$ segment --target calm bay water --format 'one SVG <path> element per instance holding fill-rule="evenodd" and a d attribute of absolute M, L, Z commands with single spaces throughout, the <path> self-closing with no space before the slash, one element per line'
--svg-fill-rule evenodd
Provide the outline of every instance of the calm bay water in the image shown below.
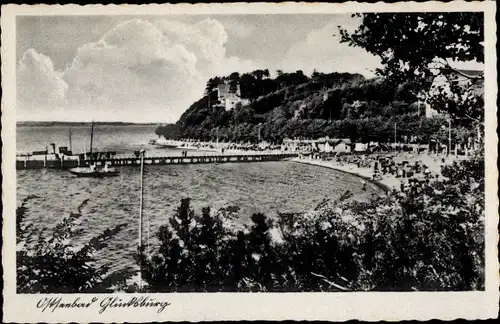
<path fill-rule="evenodd" d="M 75 153 L 83 153 L 85 149 L 89 150 L 90 142 L 91 125 L 71 126 L 57 125 L 59 126 L 17 126 L 16 139 L 17 152 L 27 152 L 44 150 L 51 143 L 55 143 L 57 147 L 62 146 L 69 146 L 70 130 L 72 134 L 71 136 L 72 148 Z M 113 126 L 96 124 L 94 127 L 94 134 L 93 145 L 94 151 L 100 150 L 115 151 L 122 153 L 128 153 L 145 148 L 154 152 L 162 150 L 148 145 L 149 140 L 157 137 L 154 132 L 156 127 L 155 125 L 119 125 Z"/>
<path fill-rule="evenodd" d="M 336 199 L 348 189 L 362 199 L 380 191 L 372 185 L 363 192 L 359 178 L 329 169 L 290 162 L 264 162 L 260 163 L 152 166 L 146 166 L 144 177 L 144 213 L 145 225 L 153 236 L 161 225 L 166 224 L 184 197 L 191 197 L 194 209 L 200 213 L 203 206 L 209 206 L 213 209 L 230 206 L 240 206 L 240 222 L 247 223 L 252 213 L 261 212 L 273 218 L 279 212 L 300 212 L 312 209 L 325 199 Z M 24 197 L 35 195 L 39 196 L 28 203 L 27 221 L 37 226 L 51 227 L 77 209 L 84 200 L 90 199 L 82 211 L 83 215 L 79 227 L 82 231 L 74 243 L 79 244 L 109 228 L 124 223 L 128 225 L 99 256 L 103 262 L 110 262 L 115 270 L 135 266 L 132 256 L 137 247 L 140 176 L 139 167 L 122 167 L 118 177 L 101 179 L 77 178 L 63 170 L 17 170 L 17 194 L 18 206 Z M 145 148 L 149 139 L 154 138 L 154 126 L 121 126 L 98 130 L 102 134 L 96 137 L 97 148 L 116 150 L 121 153 Z M 67 128 L 52 127 L 20 127 L 17 131 L 17 150 L 26 151 L 37 149 L 51 142 L 61 143 L 67 136 Z"/>

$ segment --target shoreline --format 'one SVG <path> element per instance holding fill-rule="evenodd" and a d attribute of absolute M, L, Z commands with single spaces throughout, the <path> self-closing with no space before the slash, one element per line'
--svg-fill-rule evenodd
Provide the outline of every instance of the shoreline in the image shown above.
<path fill-rule="evenodd" d="M 385 194 L 386 194 L 392 191 L 391 186 L 388 184 L 383 183 L 383 179 L 382 181 L 372 179 L 368 176 L 355 171 L 347 170 L 338 167 L 330 163 L 320 160 L 304 159 L 294 158 L 289 160 L 293 162 L 322 167 L 335 170 L 344 173 L 352 175 L 362 179 L 370 183 L 383 190 Z"/>

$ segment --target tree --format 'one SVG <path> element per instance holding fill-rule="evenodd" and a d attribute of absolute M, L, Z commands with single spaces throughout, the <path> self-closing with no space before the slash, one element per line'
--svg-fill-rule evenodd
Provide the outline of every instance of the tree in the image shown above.
<path fill-rule="evenodd" d="M 240 81 L 240 76 L 238 72 L 234 72 L 230 74 L 229 79 L 229 83 L 230 87 L 229 91 L 232 93 L 237 93 L 238 86 Z"/>
<path fill-rule="evenodd" d="M 219 83 L 217 79 L 216 81 L 217 76 L 216 78 L 210 78 L 207 82 L 205 90 L 205 94 L 207 97 L 208 104 L 208 108 L 211 112 L 212 109 L 213 101 L 212 99 L 214 90 L 217 88 Z"/>
<path fill-rule="evenodd" d="M 264 95 L 264 85 L 263 78 L 266 77 L 266 78 L 270 76 L 268 68 L 264 70 L 256 70 L 252 72 L 252 74 L 256 79 L 257 80 L 256 82 L 258 86 L 259 92 L 260 95 Z"/>
<path fill-rule="evenodd" d="M 256 80 L 254 76 L 249 73 L 245 73 L 241 75 L 240 80 L 240 87 L 241 97 L 244 98 L 250 98 L 254 99 L 258 97 L 258 92 L 256 88 Z"/>
<path fill-rule="evenodd" d="M 162 136 L 167 139 L 176 139 L 180 137 L 181 135 L 181 130 L 178 124 L 166 124 L 166 125 L 162 125 L 158 126 L 155 130 L 155 132 L 158 136 Z"/>
<path fill-rule="evenodd" d="M 322 73 L 320 73 L 315 69 L 314 69 L 311 75 L 311 78 L 314 80 L 318 80 L 322 75 Z"/>
<path fill-rule="evenodd" d="M 270 76 L 268 68 L 264 70 L 256 70 L 252 72 L 252 76 L 253 75 L 255 76 L 257 80 L 261 81 L 264 77 L 268 77 Z"/>
<path fill-rule="evenodd" d="M 126 282 L 134 273 L 127 270 L 110 273 L 108 264 L 99 265 L 95 256 L 96 252 L 101 250 L 107 246 L 110 240 L 125 228 L 128 224 L 119 224 L 111 229 L 107 229 L 76 249 L 73 240 L 77 238 L 79 231 L 75 229 L 76 223 L 82 216 L 82 208 L 87 204 L 88 200 L 83 201 L 78 208 L 78 212 L 72 213 L 57 224 L 51 232 L 44 228 L 36 228 L 31 224 L 26 224 L 25 218 L 28 211 L 26 205 L 28 201 L 41 198 L 36 196 L 28 196 L 16 210 L 16 223 L 17 245 L 16 257 L 17 269 L 17 293 L 71 293 L 94 292 L 111 292 L 115 289 L 126 288 Z"/>
<path fill-rule="evenodd" d="M 483 14 L 478 12 L 467 12 L 463 13 L 376 13 L 362 14 L 362 24 L 352 33 L 340 28 L 342 42 L 346 42 L 353 46 L 362 47 L 370 53 L 380 57 L 383 67 L 376 72 L 397 84 L 412 80 L 423 91 L 428 92 L 436 77 L 440 76 L 444 81 L 440 84 L 434 84 L 435 88 L 429 99 L 435 109 L 449 112 L 454 116 L 462 116 L 475 120 L 482 119 L 482 100 L 474 99 L 474 103 L 470 105 L 470 98 L 475 98 L 481 95 L 477 93 L 477 86 L 484 81 L 482 74 L 476 75 L 470 75 L 453 67 L 452 61 L 471 61 L 484 62 L 484 47 Z M 466 78 L 465 82 L 456 83 L 456 77 Z M 468 97 L 463 103 L 455 98 Z"/>
<path fill-rule="evenodd" d="M 159 245 L 158 252 L 148 257 L 143 249 L 138 251 L 136 259 L 141 269 L 144 279 L 149 285 L 148 289 L 154 292 L 181 291 L 218 291 L 223 290 L 223 282 L 227 280 L 227 267 L 221 266 L 223 262 L 228 262 L 228 248 L 225 229 L 223 225 L 223 217 L 231 218 L 231 211 L 212 214 L 209 208 L 203 208 L 201 215 L 194 212 L 190 205 L 190 199 L 186 198 L 181 201 L 174 217 L 170 218 L 168 225 L 161 226 L 157 234 Z"/>
<path fill-rule="evenodd" d="M 213 78 L 210 78 L 207 82 L 205 90 L 205 95 L 210 95 L 217 86 L 218 85 L 214 80 Z"/>

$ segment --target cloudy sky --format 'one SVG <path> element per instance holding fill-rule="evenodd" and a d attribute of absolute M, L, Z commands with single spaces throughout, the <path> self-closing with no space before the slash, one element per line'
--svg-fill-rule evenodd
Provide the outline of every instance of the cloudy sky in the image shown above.
<path fill-rule="evenodd" d="M 31 16 L 17 17 L 17 120 L 46 120 L 87 121 L 93 119 L 100 121 L 175 122 L 190 104 L 202 96 L 206 80 L 215 75 L 227 75 L 235 71 L 242 73 L 258 69 L 294 71 L 301 69 L 308 75 L 315 69 L 321 72 L 357 72 L 369 77 L 379 65 L 379 60 L 359 48 L 353 48 L 339 41 L 338 25 L 353 30 L 360 22 L 349 15 L 248 15 L 178 16 Z"/>

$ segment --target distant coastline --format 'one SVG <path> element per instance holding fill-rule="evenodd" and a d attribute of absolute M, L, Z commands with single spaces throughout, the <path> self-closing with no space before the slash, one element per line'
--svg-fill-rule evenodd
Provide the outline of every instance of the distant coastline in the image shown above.
<path fill-rule="evenodd" d="M 62 126 L 84 126 L 91 125 L 91 122 L 78 122 L 56 121 L 17 121 L 15 126 L 37 126 L 41 127 Z M 154 126 L 159 124 L 157 123 L 145 123 L 123 122 L 103 122 L 95 121 L 94 123 L 95 125 L 114 126 Z"/>

